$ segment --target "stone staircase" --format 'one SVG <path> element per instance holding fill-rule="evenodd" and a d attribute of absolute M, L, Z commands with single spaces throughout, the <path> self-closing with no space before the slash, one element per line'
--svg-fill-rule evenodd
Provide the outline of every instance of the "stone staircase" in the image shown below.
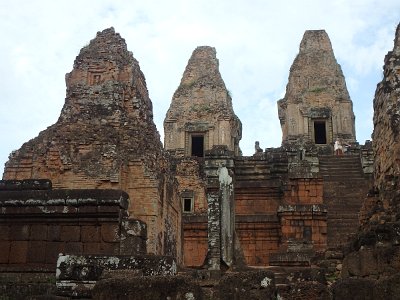
<path fill-rule="evenodd" d="M 359 225 L 359 212 L 363 202 L 366 197 L 372 181 L 370 177 L 363 174 L 360 156 L 345 155 L 341 156 L 319 156 L 320 168 L 320 174 L 324 180 L 324 202 L 327 206 L 328 212 L 328 230 L 327 234 L 328 248 L 335 248 L 340 246 L 347 242 L 350 236 L 356 233 Z"/>

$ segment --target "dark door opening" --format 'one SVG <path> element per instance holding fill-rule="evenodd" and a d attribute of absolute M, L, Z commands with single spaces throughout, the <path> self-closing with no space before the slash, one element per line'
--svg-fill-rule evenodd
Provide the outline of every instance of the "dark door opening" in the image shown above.
<path fill-rule="evenodd" d="M 192 140 L 191 141 L 192 143 L 191 156 L 204 157 L 204 136 L 192 136 Z"/>
<path fill-rule="evenodd" d="M 325 144 L 327 143 L 326 132 L 326 127 L 325 122 L 314 122 L 314 139 L 316 144 Z"/>
<path fill-rule="evenodd" d="M 183 201 L 183 212 L 192 212 L 193 208 L 193 199 L 191 198 L 184 198 Z"/>

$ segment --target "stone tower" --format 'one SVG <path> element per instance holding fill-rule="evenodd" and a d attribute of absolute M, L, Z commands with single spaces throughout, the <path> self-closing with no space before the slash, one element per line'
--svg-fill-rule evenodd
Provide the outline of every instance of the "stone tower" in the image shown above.
<path fill-rule="evenodd" d="M 352 108 L 352 104 L 340 65 L 336 61 L 328 35 L 324 30 L 307 30 L 301 42 L 299 52 L 291 67 L 285 97 L 278 101 L 278 112 L 283 134 L 282 142 L 311 142 L 317 144 L 332 144 L 338 137 L 345 142 L 355 142 L 355 118 Z"/>
<path fill-rule="evenodd" d="M 132 217 L 140 219 L 148 224 L 148 251 L 157 254 L 172 254 L 179 257 L 179 248 L 175 236 L 179 236 L 180 204 L 174 196 L 174 179 L 169 174 L 168 162 L 164 156 L 159 134 L 153 121 L 152 104 L 147 91 L 145 79 L 138 62 L 128 50 L 125 41 L 112 27 L 101 32 L 86 46 L 82 48 L 74 63 L 73 70 L 66 75 L 67 93 L 64 106 L 57 122 L 43 131 L 35 138 L 26 143 L 18 150 L 12 153 L 5 167 L 4 179 L 46 178 L 52 180 L 54 188 L 69 189 L 120 189 L 126 191 L 130 198 L 129 210 Z M 167 192 L 169 197 L 168 203 L 163 203 Z"/>
<path fill-rule="evenodd" d="M 400 154 L 400 77 L 400 23 L 396 31 L 393 50 L 389 52 L 385 57 L 383 75 L 383 79 L 377 86 L 374 101 L 374 124 L 373 139 L 375 184 L 378 189 L 382 191 L 392 191 L 399 188 L 400 168 L 400 164 L 399 160 Z"/>
<path fill-rule="evenodd" d="M 204 46 L 195 49 L 191 57 L 185 70 L 179 86 L 173 96 L 172 101 L 164 122 L 164 131 L 165 135 L 164 144 L 165 149 L 173 153 L 177 156 L 194 156 L 203 157 L 206 150 L 210 150 L 215 145 L 226 145 L 230 151 L 234 151 L 235 155 L 240 155 L 239 143 L 241 136 L 241 122 L 235 114 L 233 110 L 231 97 L 229 92 L 226 87 L 219 71 L 219 63 L 216 57 L 216 52 L 215 48 Z"/>

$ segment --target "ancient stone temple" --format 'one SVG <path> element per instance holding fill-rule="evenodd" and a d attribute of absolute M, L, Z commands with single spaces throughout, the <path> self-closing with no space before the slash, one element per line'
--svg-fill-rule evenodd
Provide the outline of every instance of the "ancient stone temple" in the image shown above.
<path fill-rule="evenodd" d="M 355 140 L 352 106 L 340 68 L 335 59 L 328 37 L 324 31 L 307 31 L 302 40 L 299 53 L 291 70 L 286 97 L 280 101 L 279 112 L 287 114 L 291 118 L 302 111 L 307 112 L 302 117 L 302 124 L 309 124 L 303 135 L 293 135 L 291 141 L 307 142 L 288 147 L 287 131 L 283 125 L 284 147 L 263 151 L 260 147 L 252 157 L 242 157 L 235 146 L 240 137 L 240 123 L 233 112 L 231 101 L 217 67 L 214 48 L 200 47 L 195 50 L 183 75 L 180 86 L 175 93 L 165 120 L 165 147 L 173 156 L 182 205 L 183 243 L 184 262 L 186 266 L 207 266 L 211 269 L 220 268 L 219 260 L 227 265 L 243 262 L 249 265 L 265 266 L 269 264 L 282 265 L 308 265 L 314 252 L 330 248 L 335 249 L 345 242 L 350 232 L 355 232 L 358 226 L 357 215 L 370 184 L 370 169 L 371 153 L 369 147 L 360 147 Z M 218 121 L 222 112 L 230 116 L 231 124 L 227 132 L 232 136 L 228 139 L 215 139 L 210 143 L 207 129 L 189 129 L 204 123 L 211 128 L 221 128 Z M 331 152 L 334 139 L 340 138 L 353 144 L 347 157 L 333 157 Z M 324 142 L 320 143 L 311 136 L 315 124 L 323 124 Z M 309 92 L 301 81 L 295 83 L 292 78 L 309 78 L 308 82 L 314 87 L 319 86 L 320 90 Z M 200 135 L 201 153 L 193 153 L 193 141 Z M 220 178 L 228 178 L 231 192 L 224 198 L 224 181 Z M 321 152 L 317 149 L 321 143 L 329 150 Z M 234 228 L 227 231 L 222 224 L 233 224 Z M 228 259 L 224 258 L 224 251 L 231 252 Z M 200 102 L 203 107 L 215 107 L 212 109 L 199 109 Z M 343 184 L 343 176 L 350 180 Z M 315 59 L 315 64 L 306 64 Z M 339 183 L 342 189 L 337 189 Z"/>
<path fill-rule="evenodd" d="M 35 138 L 26 143 L 18 150 L 12 153 L 5 167 L 3 179 L 16 179 L 43 178 L 52 180 L 53 188 L 68 189 L 121 189 L 128 193 L 130 200 L 129 211 L 132 217 L 139 218 L 148 224 L 148 251 L 158 254 L 167 253 L 179 256 L 180 216 L 180 205 L 176 198 L 174 178 L 169 175 L 168 161 L 164 157 L 159 134 L 153 121 L 152 104 L 147 91 L 145 79 L 137 61 L 127 49 L 125 40 L 111 28 L 97 33 L 96 37 L 86 46 L 82 48 L 75 60 L 73 70 L 66 75 L 67 94 L 64 106 L 57 122 L 43 131 Z"/>
<path fill-rule="evenodd" d="M 231 96 L 224 83 L 219 72 L 219 65 L 215 48 L 204 46 L 195 49 L 188 63 L 179 86 L 175 92 L 164 122 L 164 131 L 165 135 L 164 140 L 165 149 L 173 153 L 177 156 L 191 156 L 204 157 L 204 152 L 211 149 L 215 145 L 226 145 L 229 151 L 233 151 L 237 156 L 240 153 L 239 144 L 241 137 L 241 122 L 233 111 Z"/>
<path fill-rule="evenodd" d="M 355 118 L 352 108 L 352 102 L 348 93 L 344 77 L 340 66 L 336 61 L 328 35 L 324 30 L 307 30 L 304 35 L 300 45 L 300 50 L 291 67 L 285 97 L 278 101 L 279 117 L 283 134 L 282 138 L 283 142 L 300 141 L 310 141 L 314 143 L 323 145 L 332 143 L 337 139 L 343 139 L 346 143 L 355 142 L 356 138 L 355 131 Z"/>
<path fill-rule="evenodd" d="M 176 168 L 176 175 L 179 185 L 179 194 L 182 198 L 184 242 L 184 260 L 187 265 L 204 265 L 207 255 L 209 267 L 219 269 L 221 260 L 230 267 L 234 261 L 233 254 L 235 229 L 234 214 L 234 202 L 232 190 L 232 183 L 223 180 L 232 180 L 228 170 L 232 171 L 233 163 L 233 157 L 240 154 L 239 142 L 241 138 L 241 122 L 233 111 L 231 95 L 225 86 L 220 73 L 215 48 L 204 46 L 195 49 L 183 74 L 181 82 L 173 96 L 172 101 L 164 122 L 165 142 L 165 148 L 173 155 Z M 210 238 L 217 241 L 210 243 Z"/>
<path fill-rule="evenodd" d="M 392 225 L 385 236 L 396 236 L 398 177 L 398 92 L 399 28 L 394 49 L 385 59 L 385 77 L 378 87 L 374 104 L 375 110 L 374 150 L 370 142 L 360 146 L 356 140 L 352 105 L 341 69 L 334 56 L 329 38 L 324 30 L 306 31 L 290 71 L 285 97 L 277 102 L 283 137 L 281 147 L 261 149 L 257 141 L 254 156 L 243 156 L 238 145 L 242 135 L 241 123 L 233 109 L 231 96 L 220 74 L 215 49 L 207 46 L 198 47 L 192 53 L 164 120 L 164 148 L 152 118 L 152 107 L 143 73 L 123 39 L 111 28 L 101 32 L 77 55 L 72 72 L 66 74 L 67 96 L 59 120 L 10 155 L 0 186 L 0 272 L 46 272 L 50 278 L 57 261 L 57 294 L 78 297 L 76 284 L 96 299 L 109 299 L 121 297 L 165 299 L 201 299 L 205 295 L 211 299 L 247 299 L 249 294 L 258 299 L 287 299 L 305 289 L 305 295 L 328 295 L 326 280 L 338 276 L 344 255 L 360 250 L 359 245 L 371 242 L 367 231 L 359 235 L 357 250 L 347 244 L 356 235 L 360 208 L 369 190 L 369 196 L 362 209 L 361 222 L 369 228 L 390 221 Z M 345 155 L 333 156 L 333 144 L 337 138 L 349 144 Z M 352 274 L 360 270 L 346 262 L 342 274 Z M 375 153 L 375 192 L 371 192 L 373 169 L 373 149 Z M 178 268 L 187 275 L 176 277 Z"/>

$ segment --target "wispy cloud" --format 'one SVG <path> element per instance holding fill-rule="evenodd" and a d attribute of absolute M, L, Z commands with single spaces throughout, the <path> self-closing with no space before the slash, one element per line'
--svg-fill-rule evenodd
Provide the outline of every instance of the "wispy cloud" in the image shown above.
<path fill-rule="evenodd" d="M 358 138 L 361 142 L 370 136 L 372 129 L 371 111 L 373 94 L 376 83 L 380 78 L 384 55 L 391 49 L 395 27 L 400 19 L 400 3 L 396 0 L 377 1 L 373 0 L 331 1 L 306 0 L 302 1 L 286 0 L 275 2 L 258 0 L 248 1 L 235 0 L 209 1 L 174 0 L 168 1 L 111 1 L 101 0 L 94 2 L 73 0 L 67 1 L 30 1 L 14 0 L 0 3 L 0 27 L 2 31 L 2 42 L 0 46 L 0 88 L 2 92 L 0 113 L 2 138 L 0 142 L 0 173 L 9 153 L 57 120 L 65 98 L 65 73 L 71 71 L 74 60 L 80 49 L 100 30 L 112 26 L 126 39 L 129 48 L 138 60 L 146 78 L 154 109 L 155 120 L 158 130 L 162 133 L 162 123 L 174 92 L 179 83 L 186 64 L 194 48 L 199 45 L 210 45 L 216 47 L 222 75 L 227 86 L 232 91 L 234 107 L 244 126 L 241 148 L 247 156 L 253 153 L 255 140 L 259 140 L 262 148 L 280 145 L 281 134 L 275 101 L 281 98 L 286 85 L 290 66 L 297 52 L 304 31 L 308 29 L 326 29 L 331 39 L 336 56 L 345 73 L 357 118 Z"/>

